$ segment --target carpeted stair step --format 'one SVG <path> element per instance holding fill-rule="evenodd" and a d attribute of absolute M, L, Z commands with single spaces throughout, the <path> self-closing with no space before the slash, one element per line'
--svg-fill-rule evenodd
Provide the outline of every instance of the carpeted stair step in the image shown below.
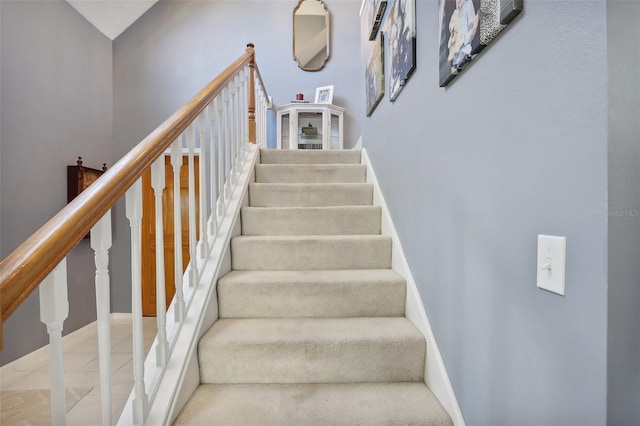
<path fill-rule="evenodd" d="M 336 207 L 309 207 L 305 208 L 289 207 L 275 207 L 271 208 L 257 207 L 243 207 L 242 212 L 242 235 L 249 235 L 376 235 L 381 233 L 381 208 L 377 206 L 338 206 Z"/>
<path fill-rule="evenodd" d="M 312 183 L 251 183 L 249 187 L 250 205 L 254 207 L 306 207 L 329 206 L 362 205 L 372 205 L 373 199 L 373 185 L 364 183 L 326 183 L 322 184 Z"/>
<path fill-rule="evenodd" d="M 364 383 L 360 384 L 296 384 L 200 385 L 176 421 L 175 425 L 227 425 L 231 426 L 268 425 L 298 426 L 303 425 L 410 425 L 453 426 L 453 422 L 428 388 L 422 383 Z"/>
<path fill-rule="evenodd" d="M 270 318 L 220 319 L 204 334 L 199 343 L 198 350 L 201 383 L 346 383 L 412 381 L 423 381 L 426 345 L 422 335 L 405 317 L 367 317 L 363 318 Z"/>
<path fill-rule="evenodd" d="M 284 150 L 260 149 L 260 163 L 263 164 L 360 164 L 361 150 Z"/>
<path fill-rule="evenodd" d="M 336 236 L 241 236 L 233 238 L 231 243 L 232 263 L 232 270 L 314 270 L 325 269 L 329 270 L 352 269 L 391 269 L 391 237 L 376 235 L 364 235 L 348 236 L 338 235 Z"/>
<path fill-rule="evenodd" d="M 399 274 L 389 269 L 373 270 L 270 271 L 232 271 L 219 280 L 217 285 L 219 318 L 289 317 L 364 317 L 405 316 L 405 304 L 406 282 Z"/>
<path fill-rule="evenodd" d="M 258 164 L 255 169 L 256 171 L 256 182 L 261 183 L 366 183 L 366 165 L 358 164 L 267 164 Z"/>

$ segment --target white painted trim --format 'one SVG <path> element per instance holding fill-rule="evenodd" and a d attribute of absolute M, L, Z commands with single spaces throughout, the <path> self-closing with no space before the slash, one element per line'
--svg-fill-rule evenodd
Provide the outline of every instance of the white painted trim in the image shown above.
<path fill-rule="evenodd" d="M 382 234 L 392 237 L 392 269 L 404 277 L 407 282 L 407 287 L 405 315 L 418 329 L 424 336 L 426 340 L 425 383 L 447 411 L 456 426 L 464 426 L 465 422 L 450 381 L 441 355 L 434 336 L 416 284 L 412 275 L 401 244 L 369 158 L 364 148 L 361 155 L 361 163 L 367 165 L 367 182 L 374 185 L 374 195 L 373 204 L 382 207 Z"/>
<path fill-rule="evenodd" d="M 253 178 L 253 171 L 259 155 L 259 148 L 251 143 L 248 156 L 228 204 L 209 255 L 210 260 L 202 271 L 202 276 L 190 296 L 190 305 L 176 340 L 173 343 L 171 355 L 159 383 L 147 383 L 147 373 L 155 367 L 154 346 L 158 343 L 155 339 L 145 363 L 145 378 L 148 394 L 152 395 L 148 387 L 154 388 L 156 392 L 150 405 L 146 423 L 152 425 L 171 424 L 175 419 L 199 383 L 199 377 L 197 357 L 197 347 L 200 337 L 217 319 L 217 301 L 216 286 L 218 278 L 230 270 L 229 251 L 230 241 L 238 230 L 240 210 L 247 197 L 249 183 Z M 132 396 L 131 394 L 118 421 L 118 425 L 132 425 L 133 421 L 131 405 Z M 172 314 L 171 306 L 167 313 L 168 317 Z M 211 316 L 215 310 L 215 316 Z"/>
<path fill-rule="evenodd" d="M 362 18 L 366 3 L 366 0 L 362 0 L 360 8 L 359 13 L 360 18 Z"/>
<path fill-rule="evenodd" d="M 132 314 L 130 313 L 112 313 L 111 312 L 110 317 L 112 321 L 132 321 Z"/>
<path fill-rule="evenodd" d="M 200 154 L 201 148 L 197 147 L 195 147 L 194 150 L 194 156 L 199 156 Z M 185 147 L 183 147 L 182 149 L 182 153 L 185 157 L 186 156 L 189 154 L 189 149 Z M 171 155 L 171 148 L 169 148 L 164 151 L 164 155 L 168 157 L 172 156 Z"/>

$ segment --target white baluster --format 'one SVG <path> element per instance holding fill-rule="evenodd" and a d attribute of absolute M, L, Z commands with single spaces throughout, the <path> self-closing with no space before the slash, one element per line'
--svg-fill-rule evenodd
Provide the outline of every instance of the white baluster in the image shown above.
<path fill-rule="evenodd" d="M 263 131 L 264 117 L 263 113 L 264 109 L 264 101 L 263 94 L 261 91 L 260 96 L 259 108 L 260 122 L 260 127 L 259 131 L 260 137 L 260 144 L 263 148 L 264 146 L 264 136 Z"/>
<path fill-rule="evenodd" d="M 264 98 L 263 107 L 263 112 L 262 110 L 263 116 L 263 143 L 266 149 L 267 143 L 267 116 L 268 98 L 266 92 L 263 92 L 263 100 Z"/>
<path fill-rule="evenodd" d="M 236 161 L 235 166 L 238 177 L 242 168 L 243 152 L 244 154 L 243 147 L 242 117 L 241 113 L 242 107 L 241 87 L 242 87 L 241 81 L 242 83 L 241 75 L 239 74 L 233 79 L 235 80 L 236 98 L 235 116 L 236 118 L 235 124 L 236 130 Z"/>
<path fill-rule="evenodd" d="M 209 121 L 209 152 L 210 156 L 209 161 L 210 183 L 210 209 L 211 213 L 208 220 L 207 227 L 211 242 L 214 240 L 217 230 L 217 215 L 216 211 L 217 189 L 217 183 L 216 150 L 215 125 L 216 113 L 214 105 L 214 100 L 207 107 L 207 114 Z"/>
<path fill-rule="evenodd" d="M 265 92 L 263 92 L 263 97 L 262 114 L 263 118 L 262 123 L 262 133 L 263 147 L 266 148 L 267 146 L 267 112 L 268 100 L 267 96 Z"/>
<path fill-rule="evenodd" d="M 188 187 L 189 225 L 189 254 L 190 258 L 189 275 L 189 286 L 194 287 L 197 282 L 197 261 L 196 250 L 197 238 L 196 217 L 195 170 L 194 157 L 195 135 L 195 128 L 193 123 L 187 129 L 186 138 L 187 136 L 188 158 Z"/>
<path fill-rule="evenodd" d="M 174 197 L 174 265 L 175 295 L 176 302 L 175 309 L 175 321 L 180 323 L 184 320 L 185 308 L 184 297 L 182 288 L 183 280 L 182 238 L 181 198 L 180 181 L 180 172 L 183 161 L 182 150 L 182 137 L 180 136 L 174 142 L 171 147 L 171 162 L 173 169 Z"/>
<path fill-rule="evenodd" d="M 231 139 L 230 143 L 231 153 L 230 165 L 231 171 L 231 185 L 235 185 L 237 181 L 237 168 L 236 164 L 237 148 L 237 140 L 236 117 L 236 93 L 235 86 L 236 80 L 235 77 L 229 84 L 229 91 L 230 99 L 229 110 L 230 118 L 229 127 L 231 134 Z"/>
<path fill-rule="evenodd" d="M 257 108 L 256 115 L 259 119 L 257 126 L 257 138 L 259 141 L 259 146 L 264 148 L 264 143 L 262 130 L 264 117 L 262 113 L 263 111 L 263 93 L 259 85 L 259 92 L 257 97 L 256 108 Z"/>
<path fill-rule="evenodd" d="M 168 347 L 166 333 L 166 300 L 165 277 L 164 244 L 163 192 L 166 183 L 165 176 L 165 158 L 162 156 L 151 165 L 151 183 L 154 191 L 155 205 L 155 261 L 156 283 L 156 316 L 158 332 L 157 336 L 158 342 L 156 349 L 156 365 L 160 367 L 165 367 L 168 354 Z"/>
<path fill-rule="evenodd" d="M 199 162 L 199 195 L 198 199 L 199 213 L 199 239 L 197 249 L 199 259 L 204 260 L 208 253 L 208 233 L 206 228 L 207 222 L 206 206 L 207 194 L 207 181 L 206 177 L 207 171 L 207 157 L 205 147 L 206 124 L 207 120 L 205 110 L 198 116 L 197 123 L 200 149 Z"/>
<path fill-rule="evenodd" d="M 140 224 L 142 216 L 142 188 L 141 179 L 138 179 L 126 193 L 126 215 L 130 223 L 131 233 L 132 307 L 133 355 L 134 388 L 133 411 L 133 422 L 137 425 L 143 425 L 146 417 L 148 405 L 148 398 L 145 392 L 144 373 L 144 343 L 142 313 L 141 266 L 141 231 Z"/>
<path fill-rule="evenodd" d="M 255 108 L 255 124 L 256 128 L 255 135 L 255 141 L 257 146 L 261 148 L 260 138 L 261 120 L 260 97 L 259 82 L 257 76 L 254 76 L 254 84 L 255 90 L 254 88 Z"/>
<path fill-rule="evenodd" d="M 109 250 L 112 245 L 111 220 L 111 214 L 109 210 L 93 227 L 90 234 L 91 246 L 95 253 L 95 263 L 96 267 L 95 282 L 98 335 L 100 378 L 102 408 L 102 425 L 112 425 L 111 372 L 111 346 L 110 323 L 110 280 L 108 267 L 109 261 Z"/>
<path fill-rule="evenodd" d="M 214 100 L 215 107 L 218 113 L 217 128 L 218 144 L 217 142 L 218 160 L 218 216 L 222 221 L 225 211 L 225 190 L 224 157 L 224 141 L 225 139 L 223 113 L 223 103 L 221 95 L 218 95 Z"/>
<path fill-rule="evenodd" d="M 231 193 L 231 179 L 230 181 L 231 173 L 230 167 L 231 161 L 231 155 L 230 151 L 231 139 L 229 109 L 229 100 L 230 98 L 228 85 L 223 90 L 223 98 L 225 113 L 224 129 L 225 131 L 225 200 L 229 200 Z"/>
<path fill-rule="evenodd" d="M 248 120 L 249 120 L 248 106 L 249 102 L 249 69 L 247 65 L 243 71 L 243 104 L 242 108 L 243 114 L 242 118 L 243 124 L 243 130 L 244 134 L 243 141 L 245 148 L 245 154 L 248 154 L 249 146 Z"/>
<path fill-rule="evenodd" d="M 62 337 L 63 322 L 68 317 L 69 307 L 67 292 L 67 277 L 66 258 L 64 258 L 39 286 L 40 314 L 42 322 L 47 326 L 50 342 L 51 404 L 51 422 L 55 425 L 66 425 L 66 413 Z"/>
<path fill-rule="evenodd" d="M 256 119 L 256 137 L 257 143 L 259 147 L 263 147 L 262 134 L 262 122 L 263 118 L 262 113 L 262 92 L 258 89 L 256 97 L 256 113 L 255 111 Z"/>

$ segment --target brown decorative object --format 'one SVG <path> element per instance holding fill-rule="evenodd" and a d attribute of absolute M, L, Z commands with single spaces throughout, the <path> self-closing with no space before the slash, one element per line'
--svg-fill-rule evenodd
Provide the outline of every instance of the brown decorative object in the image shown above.
<path fill-rule="evenodd" d="M 75 198 L 107 170 L 106 163 L 103 163 L 102 170 L 93 169 L 83 166 L 82 157 L 78 157 L 77 165 L 73 166 L 67 166 L 68 195 L 67 200 L 68 204 Z M 83 239 L 89 238 L 90 234 L 88 232 Z"/>

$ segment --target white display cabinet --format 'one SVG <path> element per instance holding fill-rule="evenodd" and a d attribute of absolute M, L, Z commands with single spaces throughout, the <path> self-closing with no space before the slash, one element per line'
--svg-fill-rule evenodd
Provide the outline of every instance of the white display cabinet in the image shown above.
<path fill-rule="evenodd" d="M 344 108 L 330 104 L 302 103 L 291 103 L 277 109 L 277 149 L 343 149 L 343 134 Z"/>

